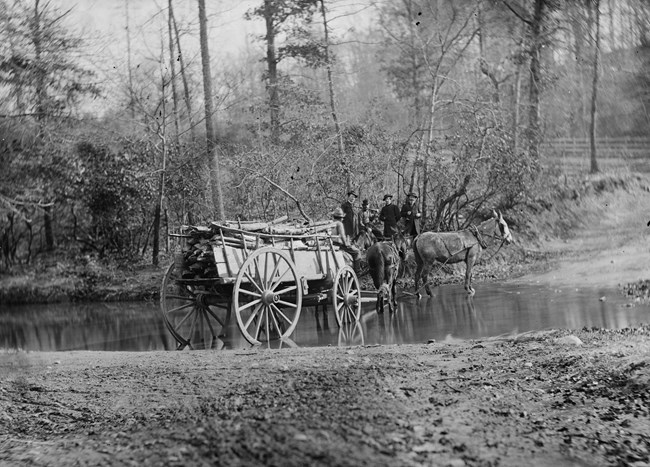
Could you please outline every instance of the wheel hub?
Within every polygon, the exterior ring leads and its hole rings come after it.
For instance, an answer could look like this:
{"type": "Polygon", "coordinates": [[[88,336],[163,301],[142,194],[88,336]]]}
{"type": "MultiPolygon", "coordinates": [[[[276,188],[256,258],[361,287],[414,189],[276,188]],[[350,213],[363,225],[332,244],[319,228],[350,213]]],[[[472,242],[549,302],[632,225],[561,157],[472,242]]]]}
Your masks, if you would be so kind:
{"type": "Polygon", "coordinates": [[[357,298],[355,294],[346,294],[344,301],[345,305],[347,306],[351,306],[356,305],[357,301],[357,298]]]}
{"type": "Polygon", "coordinates": [[[271,291],[265,291],[262,296],[262,301],[264,305],[268,305],[279,302],[279,296],[273,292],[271,291]]]}

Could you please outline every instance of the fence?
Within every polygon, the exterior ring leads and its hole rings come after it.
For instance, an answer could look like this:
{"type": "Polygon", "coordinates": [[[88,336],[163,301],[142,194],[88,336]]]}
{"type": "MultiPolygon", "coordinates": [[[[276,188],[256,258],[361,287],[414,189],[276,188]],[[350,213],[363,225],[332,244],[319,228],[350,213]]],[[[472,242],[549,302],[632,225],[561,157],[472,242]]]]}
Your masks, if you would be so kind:
{"type": "MultiPolygon", "coordinates": [[[[600,170],[624,169],[637,172],[650,173],[650,137],[628,137],[608,138],[596,138],[596,159],[600,170]]],[[[542,147],[543,160],[550,166],[554,166],[566,173],[584,173],[590,171],[590,140],[586,138],[556,138],[545,141],[542,147]]]]}

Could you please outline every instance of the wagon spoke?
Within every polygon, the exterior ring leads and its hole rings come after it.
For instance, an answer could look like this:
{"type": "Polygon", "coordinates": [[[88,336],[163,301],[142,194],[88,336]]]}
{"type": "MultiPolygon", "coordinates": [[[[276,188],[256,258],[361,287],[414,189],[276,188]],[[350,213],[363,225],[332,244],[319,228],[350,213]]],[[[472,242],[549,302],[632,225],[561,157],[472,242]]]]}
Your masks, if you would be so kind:
{"type": "Polygon", "coordinates": [[[184,300],[193,301],[196,299],[192,296],[175,295],[169,294],[165,294],[165,298],[168,299],[173,299],[184,300]]]}
{"type": "Polygon", "coordinates": [[[196,304],[192,303],[188,303],[172,309],[168,310],[167,313],[168,315],[181,310],[190,307],[192,307],[196,304]]]}
{"type": "Polygon", "coordinates": [[[259,340],[259,338],[262,322],[264,320],[265,310],[266,312],[266,307],[264,304],[262,314],[256,324],[257,324],[255,334],[255,339],[258,340],[259,340]]]}
{"type": "Polygon", "coordinates": [[[268,271],[268,251],[264,256],[264,269],[263,284],[265,288],[268,284],[267,279],[268,281],[269,276],[267,275],[268,271]]]}
{"type": "Polygon", "coordinates": [[[279,299],[276,303],[284,305],[289,307],[296,308],[297,304],[295,303],[291,303],[286,301],[280,300],[279,299]]]}
{"type": "Polygon", "coordinates": [[[247,321],[244,326],[245,330],[246,328],[247,330],[251,323],[258,314],[263,305],[263,304],[260,303],[260,306],[258,307],[254,310],[253,311],[251,315],[247,321]]]}
{"type": "MultiPolygon", "coordinates": [[[[248,272],[249,271],[244,271],[244,275],[249,279],[250,283],[254,285],[257,290],[258,290],[260,294],[263,294],[264,292],[250,275],[248,272]]],[[[240,289],[240,291],[242,290],[244,289],[240,289]]]]}
{"type": "Polygon", "coordinates": [[[184,323],[190,315],[192,315],[195,311],[195,309],[192,309],[182,318],[180,322],[176,323],[175,326],[176,328],[180,328],[184,323]]]}
{"type": "Polygon", "coordinates": [[[213,338],[217,335],[212,325],[211,321],[207,315],[208,315],[208,313],[216,319],[219,323],[223,325],[219,319],[208,309],[204,309],[204,316],[205,320],[207,323],[213,338]]]}
{"type": "Polygon", "coordinates": [[[282,281],[282,280],[284,277],[290,270],[288,267],[278,278],[276,281],[274,281],[270,288],[272,290],[274,290],[282,281]]]}
{"type": "Polygon", "coordinates": [[[195,327],[198,315],[198,313],[195,313],[193,318],[189,333],[188,334],[188,345],[192,348],[191,342],[195,327]]]}
{"type": "Polygon", "coordinates": [[[253,297],[260,298],[261,298],[261,294],[251,291],[244,289],[240,289],[239,292],[253,297]]]}
{"type": "Polygon", "coordinates": [[[216,313],[215,313],[208,307],[205,311],[211,315],[221,326],[224,326],[224,322],[218,317],[216,313]]]}
{"type": "Polygon", "coordinates": [[[278,314],[283,318],[291,325],[291,321],[286,317],[279,308],[272,304],[271,307],[272,312],[271,315],[276,328],[280,337],[283,337],[285,333],[283,323],[282,321],[278,322],[277,316],[278,314]]]}
{"type": "Polygon", "coordinates": [[[255,271],[257,275],[259,283],[262,285],[262,289],[266,287],[266,284],[264,276],[262,276],[259,267],[259,258],[255,257],[257,258],[254,258],[253,263],[255,267],[255,271]]]}
{"type": "Polygon", "coordinates": [[[293,285],[285,288],[279,291],[275,291],[275,292],[277,295],[281,295],[286,293],[297,289],[297,286],[293,285]]]}
{"type": "Polygon", "coordinates": [[[242,311],[253,306],[258,304],[261,303],[261,299],[256,299],[258,300],[254,300],[240,307],[239,310],[242,311]]]}
{"type": "Polygon", "coordinates": [[[281,309],[276,306],[277,305],[272,304],[271,306],[276,312],[278,314],[288,323],[291,324],[292,320],[287,317],[282,311],[281,309]]]}
{"type": "MultiPolygon", "coordinates": [[[[274,268],[271,274],[271,275],[267,276],[269,277],[269,284],[271,280],[274,277],[278,270],[279,269],[280,261],[274,261],[275,263],[274,268]]],[[[275,287],[270,287],[273,288],[275,287]]]]}

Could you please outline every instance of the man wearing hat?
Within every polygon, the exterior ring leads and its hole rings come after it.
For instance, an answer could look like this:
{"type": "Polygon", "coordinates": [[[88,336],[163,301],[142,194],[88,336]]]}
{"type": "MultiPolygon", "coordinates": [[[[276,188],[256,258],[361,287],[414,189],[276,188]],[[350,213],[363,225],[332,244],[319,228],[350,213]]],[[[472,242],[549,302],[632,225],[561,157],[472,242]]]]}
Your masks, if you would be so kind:
{"type": "Polygon", "coordinates": [[[408,194],[407,199],[401,210],[401,216],[404,221],[405,226],[404,235],[409,235],[413,237],[417,236],[420,232],[420,224],[419,219],[421,216],[416,203],[417,195],[412,192],[408,194]]]}
{"type": "Polygon", "coordinates": [[[394,235],[398,233],[397,224],[401,216],[399,208],[396,205],[392,204],[392,195],[386,194],[383,199],[385,204],[381,211],[378,219],[384,223],[384,230],[383,234],[384,238],[390,239],[394,235]]]}
{"type": "Polygon", "coordinates": [[[347,194],[347,199],[341,206],[342,212],[343,210],[345,216],[342,222],[349,240],[351,241],[357,237],[359,233],[359,226],[353,203],[357,197],[357,194],[353,191],[349,191],[347,194]]]}
{"type": "Polygon", "coordinates": [[[351,242],[346,233],[343,222],[345,215],[342,208],[338,207],[333,211],[332,216],[335,221],[335,225],[332,234],[333,243],[351,255],[353,260],[353,268],[356,272],[360,270],[361,251],[351,242]]]}

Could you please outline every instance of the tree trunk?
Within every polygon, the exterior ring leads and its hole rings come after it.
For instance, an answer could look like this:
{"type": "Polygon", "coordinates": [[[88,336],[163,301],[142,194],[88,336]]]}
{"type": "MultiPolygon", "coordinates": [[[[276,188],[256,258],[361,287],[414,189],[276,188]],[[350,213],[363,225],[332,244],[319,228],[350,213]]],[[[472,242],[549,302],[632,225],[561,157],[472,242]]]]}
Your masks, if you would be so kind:
{"type": "Polygon", "coordinates": [[[128,107],[130,111],[131,117],[134,121],[135,117],[134,92],[131,59],[131,48],[130,25],[130,18],[128,4],[128,0],[125,0],[125,9],[126,31],[127,60],[127,68],[129,87],[129,102],[128,107]]]}
{"type": "MultiPolygon", "coordinates": [[[[337,136],[337,146],[340,160],[343,160],[345,156],[345,151],[343,137],[339,123],[336,108],[336,104],[329,51],[329,37],[328,26],[325,7],[324,0],[320,0],[324,31],[324,47],[326,70],[327,74],[331,113],[337,136]]],[[[349,166],[346,166],[346,191],[351,191],[351,180],[349,166]]]]}
{"type": "Polygon", "coordinates": [[[178,49],[178,56],[180,68],[180,74],[182,79],[184,92],[184,99],[186,106],[191,138],[192,143],[196,141],[195,129],[193,113],[186,70],[183,53],[182,52],[179,32],[173,11],[170,11],[170,14],[174,29],[176,42],[176,46],[178,49]]]}
{"type": "Polygon", "coordinates": [[[518,140],[519,142],[519,131],[520,109],[521,97],[522,65],[521,60],[518,60],[516,66],[514,91],[513,126],[513,154],[517,154],[519,147],[518,140]]]}
{"type": "Polygon", "coordinates": [[[427,194],[429,173],[428,175],[429,158],[433,142],[435,118],[436,102],[438,90],[438,79],[435,75],[433,78],[432,94],[430,104],[429,126],[428,128],[427,143],[424,154],[423,169],[423,184],[421,198],[421,227],[426,226],[427,214],[427,194]]]}
{"type": "Polygon", "coordinates": [[[266,26],[266,33],[267,53],[266,58],[268,75],[267,88],[269,94],[270,116],[271,139],[273,143],[279,143],[279,118],[280,106],[278,90],[278,84],[277,61],[275,45],[275,37],[276,33],[273,20],[273,0],[264,0],[264,15],[266,26]]]}
{"type": "Polygon", "coordinates": [[[172,0],[168,0],[168,23],[169,45],[170,78],[172,89],[172,98],[174,127],[175,131],[174,140],[174,147],[177,151],[180,146],[179,137],[180,131],[179,126],[178,103],[177,83],[176,79],[177,79],[175,68],[176,57],[175,56],[175,50],[173,36],[173,7],[172,0]]]}
{"type": "Polygon", "coordinates": [[[207,31],[207,18],[205,8],[205,0],[198,0],[199,8],[200,40],[203,80],[206,135],[206,158],[210,171],[210,183],[212,191],[212,198],[213,210],[217,220],[224,220],[224,211],[220,179],[219,156],[212,119],[213,114],[212,83],[210,68],[210,64],[207,31]]]}
{"type": "Polygon", "coordinates": [[[600,48],[600,0],[594,0],[595,16],[595,45],[593,65],[593,71],[592,92],[591,101],[590,124],[590,147],[591,145],[590,156],[591,165],[590,172],[596,174],[599,170],[597,162],[596,144],[595,125],[596,127],[597,107],[598,71],[600,48]]]}
{"type": "MultiPolygon", "coordinates": [[[[39,132],[43,131],[42,125],[46,115],[46,94],[45,71],[42,62],[42,55],[43,51],[41,23],[41,14],[39,9],[40,1],[35,0],[34,5],[34,16],[31,25],[31,37],[34,48],[34,58],[35,66],[37,70],[35,84],[36,108],[36,118],[39,123],[39,132]]],[[[46,251],[53,251],[55,247],[52,214],[52,206],[49,204],[43,208],[43,216],[45,233],[46,251]]],[[[46,186],[46,192],[48,191],[46,186]]]]}
{"type": "Polygon", "coordinates": [[[49,204],[43,207],[43,214],[45,235],[46,249],[48,251],[53,251],[55,247],[54,233],[53,229],[52,206],[49,204]]]}
{"type": "Polygon", "coordinates": [[[541,75],[540,55],[541,53],[541,38],[543,15],[545,0],[535,0],[535,5],[534,14],[531,26],[531,38],[532,42],[531,49],[529,104],[529,132],[528,137],[530,154],[535,161],[539,159],[540,128],[539,117],[541,75]]]}

